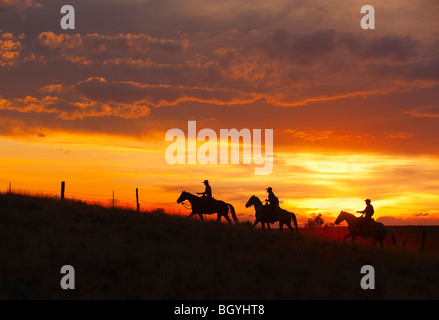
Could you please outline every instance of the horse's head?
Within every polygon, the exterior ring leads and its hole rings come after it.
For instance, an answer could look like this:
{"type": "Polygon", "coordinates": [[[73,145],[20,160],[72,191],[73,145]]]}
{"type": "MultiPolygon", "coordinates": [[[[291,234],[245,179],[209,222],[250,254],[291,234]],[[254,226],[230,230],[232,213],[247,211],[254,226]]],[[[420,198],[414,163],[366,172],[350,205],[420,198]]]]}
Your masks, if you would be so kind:
{"type": "Polygon", "coordinates": [[[342,210],[338,216],[334,223],[337,225],[341,223],[341,222],[345,220],[346,216],[346,212],[342,210]]]}
{"type": "Polygon", "coordinates": [[[182,191],[182,192],[178,199],[177,198],[177,203],[180,203],[187,199],[188,192],[184,191],[182,191]]]}
{"type": "Polygon", "coordinates": [[[254,196],[256,195],[252,195],[249,199],[245,205],[246,209],[247,208],[253,205],[256,197],[254,196]]]}

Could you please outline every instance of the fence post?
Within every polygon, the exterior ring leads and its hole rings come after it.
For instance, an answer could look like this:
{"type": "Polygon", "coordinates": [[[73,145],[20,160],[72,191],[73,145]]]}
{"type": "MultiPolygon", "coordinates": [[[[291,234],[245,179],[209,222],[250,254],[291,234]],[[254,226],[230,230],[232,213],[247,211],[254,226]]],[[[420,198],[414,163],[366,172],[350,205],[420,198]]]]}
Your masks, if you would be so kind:
{"type": "Polygon", "coordinates": [[[138,188],[136,188],[136,200],[137,208],[137,212],[139,212],[140,205],[139,203],[138,188]]]}
{"type": "Polygon", "coordinates": [[[64,200],[65,188],[65,181],[62,181],[61,184],[61,200],[64,200]]]}
{"type": "Polygon", "coordinates": [[[114,190],[113,191],[112,196],[112,206],[114,209],[115,205],[114,190]]]}
{"type": "Polygon", "coordinates": [[[424,252],[425,244],[426,232],[427,231],[423,230],[422,235],[421,249],[421,253],[424,252]]]}
{"type": "Polygon", "coordinates": [[[9,193],[12,193],[11,184],[11,182],[9,182],[9,193]]]}

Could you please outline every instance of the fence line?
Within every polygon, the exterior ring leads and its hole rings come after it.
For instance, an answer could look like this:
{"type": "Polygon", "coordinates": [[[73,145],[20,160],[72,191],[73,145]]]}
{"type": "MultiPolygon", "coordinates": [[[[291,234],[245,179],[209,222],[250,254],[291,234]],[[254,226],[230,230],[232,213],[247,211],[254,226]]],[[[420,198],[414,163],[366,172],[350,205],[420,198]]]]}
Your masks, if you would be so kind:
{"type": "MultiPolygon", "coordinates": [[[[138,211],[140,210],[141,204],[146,204],[148,209],[156,209],[162,207],[163,205],[156,202],[144,200],[139,200],[139,192],[138,188],[135,189],[136,195],[133,191],[133,197],[121,196],[117,196],[117,190],[112,190],[107,194],[89,193],[73,191],[75,192],[68,191],[68,185],[63,180],[61,183],[61,191],[47,190],[42,190],[38,191],[18,188],[16,189],[12,189],[10,181],[6,192],[9,193],[24,194],[34,196],[58,197],[61,199],[67,199],[84,201],[86,202],[99,204],[106,207],[124,208],[128,207],[138,211]]],[[[143,205],[144,209],[145,205],[143,205]]]]}

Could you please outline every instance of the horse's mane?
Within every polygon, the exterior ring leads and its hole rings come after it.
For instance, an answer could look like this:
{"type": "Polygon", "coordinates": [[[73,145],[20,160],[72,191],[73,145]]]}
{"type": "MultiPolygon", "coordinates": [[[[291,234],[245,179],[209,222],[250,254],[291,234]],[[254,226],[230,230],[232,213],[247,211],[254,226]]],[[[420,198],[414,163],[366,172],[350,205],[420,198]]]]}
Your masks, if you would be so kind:
{"type": "Polygon", "coordinates": [[[341,211],[340,215],[341,214],[343,214],[345,216],[351,216],[357,218],[355,215],[345,211],[341,211]]]}
{"type": "Polygon", "coordinates": [[[261,204],[262,206],[262,203],[258,197],[254,195],[252,196],[255,200],[256,202],[257,200],[258,204],[261,204]]]}
{"type": "Polygon", "coordinates": [[[191,197],[192,198],[200,198],[194,194],[191,193],[183,190],[182,193],[183,194],[185,194],[191,197]]]}

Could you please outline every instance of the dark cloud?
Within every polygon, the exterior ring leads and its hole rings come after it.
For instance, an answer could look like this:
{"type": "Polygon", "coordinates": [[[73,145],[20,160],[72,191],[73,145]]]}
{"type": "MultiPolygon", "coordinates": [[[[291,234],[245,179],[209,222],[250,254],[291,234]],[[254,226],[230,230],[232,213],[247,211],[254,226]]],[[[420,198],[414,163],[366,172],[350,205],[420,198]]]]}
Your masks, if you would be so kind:
{"type": "Polygon", "coordinates": [[[293,43],[293,47],[295,51],[300,55],[311,57],[318,57],[326,55],[332,53],[336,48],[336,32],[333,30],[318,30],[312,33],[302,34],[297,36],[293,43]]]}
{"type": "Polygon", "coordinates": [[[392,61],[402,62],[407,60],[416,56],[417,52],[418,42],[407,36],[386,35],[382,37],[376,37],[370,40],[366,41],[361,41],[362,46],[363,50],[359,52],[359,56],[364,59],[373,59],[388,58],[392,61]]]}
{"type": "Polygon", "coordinates": [[[59,34],[49,31],[41,33],[38,37],[40,42],[43,46],[53,50],[58,50],[61,55],[67,59],[79,57],[85,57],[85,59],[96,59],[99,61],[104,61],[108,58],[120,58],[128,56],[134,58],[144,58],[158,53],[159,55],[165,53],[175,55],[179,55],[187,44],[183,41],[178,41],[170,39],[164,39],[154,38],[146,34],[122,34],[110,35],[88,34],[84,35],[76,34],[67,34],[61,33],[59,34]]]}
{"type": "Polygon", "coordinates": [[[425,217],[429,216],[429,213],[415,213],[411,216],[416,217],[425,217]]]}
{"type": "Polygon", "coordinates": [[[135,83],[136,82],[114,81],[110,82],[103,78],[90,78],[73,86],[78,94],[88,99],[103,102],[126,103],[142,102],[152,106],[157,107],[176,104],[185,101],[197,101],[207,103],[220,104],[240,104],[252,102],[260,98],[257,94],[240,92],[232,89],[215,89],[207,88],[164,85],[154,85],[135,83]]]}
{"type": "MultiPolygon", "coordinates": [[[[406,28],[381,27],[369,33],[361,30],[353,12],[358,10],[353,4],[316,2],[311,5],[302,1],[279,0],[274,2],[258,1],[251,3],[231,1],[166,0],[158,1],[114,0],[110,1],[94,0],[75,4],[77,16],[77,30],[65,31],[60,29],[60,3],[43,0],[39,1],[44,7],[23,7],[27,2],[4,1],[1,14],[2,28],[0,35],[0,109],[19,118],[29,114],[71,122],[118,119],[179,123],[191,118],[217,119],[219,125],[236,126],[245,122],[246,126],[275,127],[280,132],[290,132],[277,140],[287,144],[293,135],[296,144],[330,148],[335,144],[347,148],[373,149],[370,143],[379,136],[387,148],[403,149],[404,142],[412,152],[417,145],[425,151],[429,139],[426,132],[433,125],[424,121],[436,119],[437,92],[422,93],[424,88],[434,88],[438,80],[437,39],[430,34],[418,34],[406,28]]],[[[387,19],[397,14],[392,11],[385,11],[387,19]]],[[[101,125],[108,131],[114,130],[109,126],[101,125]]]]}

